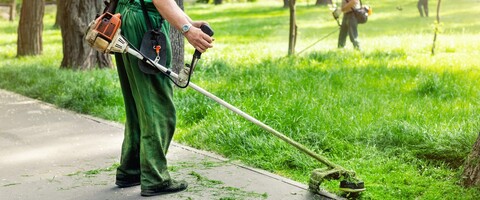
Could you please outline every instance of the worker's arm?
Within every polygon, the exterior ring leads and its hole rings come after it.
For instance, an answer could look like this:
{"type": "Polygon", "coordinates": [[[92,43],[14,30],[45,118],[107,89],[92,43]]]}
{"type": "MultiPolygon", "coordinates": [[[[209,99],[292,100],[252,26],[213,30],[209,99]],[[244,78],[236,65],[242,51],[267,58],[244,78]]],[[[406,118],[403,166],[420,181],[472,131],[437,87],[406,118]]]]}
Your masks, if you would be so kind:
{"type": "Polygon", "coordinates": [[[354,6],[360,1],[358,0],[351,0],[345,4],[342,8],[342,12],[346,13],[347,12],[351,11],[354,6]]]}
{"type": "Polygon", "coordinates": [[[191,24],[192,26],[184,35],[192,46],[201,52],[205,52],[207,49],[212,47],[213,38],[206,34],[201,31],[200,27],[202,24],[206,24],[206,22],[194,21],[178,6],[174,0],[153,0],[153,4],[154,4],[156,8],[162,16],[164,18],[174,27],[178,30],[182,31],[182,26],[186,24],[191,24]]]}

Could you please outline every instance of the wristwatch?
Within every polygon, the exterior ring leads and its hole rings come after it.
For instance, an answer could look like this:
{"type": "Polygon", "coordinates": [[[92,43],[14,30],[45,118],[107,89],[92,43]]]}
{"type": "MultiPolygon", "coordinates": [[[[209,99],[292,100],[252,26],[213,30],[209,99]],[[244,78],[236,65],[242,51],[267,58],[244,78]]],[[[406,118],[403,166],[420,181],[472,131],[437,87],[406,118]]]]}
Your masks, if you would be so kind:
{"type": "Polygon", "coordinates": [[[182,34],[183,34],[189,31],[192,25],[193,24],[184,24],[182,27],[182,34]]]}

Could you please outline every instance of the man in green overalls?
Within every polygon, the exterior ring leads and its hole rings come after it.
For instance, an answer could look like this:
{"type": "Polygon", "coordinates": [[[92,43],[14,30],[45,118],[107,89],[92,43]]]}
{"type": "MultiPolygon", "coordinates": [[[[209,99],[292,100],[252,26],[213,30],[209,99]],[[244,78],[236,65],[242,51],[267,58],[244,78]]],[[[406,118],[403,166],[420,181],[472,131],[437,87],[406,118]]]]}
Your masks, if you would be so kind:
{"type": "MultiPolygon", "coordinates": [[[[128,54],[115,54],[120,83],[124,99],[126,112],[126,119],[124,139],[122,147],[120,165],[117,170],[116,183],[119,187],[127,187],[141,185],[141,196],[150,196],[181,191],[186,189],[188,184],[184,181],[172,180],[167,169],[166,154],[175,130],[176,120],[176,114],[173,102],[173,86],[169,79],[163,73],[153,74],[143,73],[138,66],[138,59],[128,54]]],[[[167,47],[162,47],[167,49],[167,63],[165,67],[171,67],[171,48],[168,35],[170,26],[182,31],[189,43],[202,53],[212,46],[213,39],[198,28],[205,22],[191,20],[179,7],[174,0],[144,0],[153,27],[161,30],[167,37],[167,47]]],[[[122,32],[124,36],[135,48],[139,49],[144,33],[148,30],[142,10],[140,0],[119,0],[116,12],[122,15],[122,32]]]]}

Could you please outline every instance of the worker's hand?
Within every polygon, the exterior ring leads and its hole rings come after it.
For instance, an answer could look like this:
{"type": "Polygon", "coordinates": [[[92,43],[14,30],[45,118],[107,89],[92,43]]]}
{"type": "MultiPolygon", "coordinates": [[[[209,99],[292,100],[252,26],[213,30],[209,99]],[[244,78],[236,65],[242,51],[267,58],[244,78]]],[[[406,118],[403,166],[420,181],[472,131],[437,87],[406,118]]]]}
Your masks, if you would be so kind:
{"type": "Polygon", "coordinates": [[[204,24],[208,24],[206,22],[196,21],[192,22],[192,26],[189,31],[184,34],[190,44],[196,49],[202,53],[204,53],[208,48],[212,48],[213,47],[212,42],[215,40],[200,29],[200,26],[204,24]]]}
{"type": "Polygon", "coordinates": [[[200,28],[202,25],[207,24],[208,26],[208,23],[204,21],[194,21],[192,22],[191,22],[194,27],[200,28]]]}
{"type": "Polygon", "coordinates": [[[332,13],[335,19],[338,19],[340,16],[342,12],[341,9],[337,8],[335,8],[335,9],[332,13]]]}

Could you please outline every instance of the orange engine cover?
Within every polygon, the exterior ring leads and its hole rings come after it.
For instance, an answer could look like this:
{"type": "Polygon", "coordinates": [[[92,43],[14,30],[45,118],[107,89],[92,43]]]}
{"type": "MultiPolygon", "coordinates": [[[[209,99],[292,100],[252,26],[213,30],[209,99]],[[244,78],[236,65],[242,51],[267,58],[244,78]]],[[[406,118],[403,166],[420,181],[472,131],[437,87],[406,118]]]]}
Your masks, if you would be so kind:
{"type": "Polygon", "coordinates": [[[111,42],[113,39],[117,30],[120,28],[121,24],[121,17],[119,13],[112,15],[111,13],[107,12],[106,12],[96,19],[96,25],[95,29],[99,34],[100,36],[109,42],[111,42]]]}

